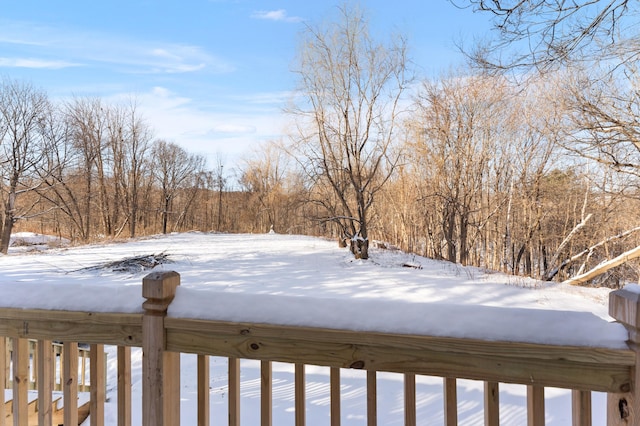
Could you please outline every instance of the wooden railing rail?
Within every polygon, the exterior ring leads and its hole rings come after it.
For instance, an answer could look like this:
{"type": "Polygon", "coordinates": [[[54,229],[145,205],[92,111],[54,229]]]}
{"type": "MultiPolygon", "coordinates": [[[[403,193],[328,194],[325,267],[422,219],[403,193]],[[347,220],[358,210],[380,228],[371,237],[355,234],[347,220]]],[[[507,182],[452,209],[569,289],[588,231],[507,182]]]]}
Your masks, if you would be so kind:
{"type": "MultiPolygon", "coordinates": [[[[64,407],[74,407],[77,402],[78,368],[77,341],[91,344],[90,366],[103,365],[104,345],[118,345],[118,425],[131,425],[131,347],[143,347],[143,426],[176,426],[180,420],[180,353],[198,354],[198,425],[209,425],[209,356],[228,357],[229,404],[228,425],[240,425],[240,359],[261,360],[261,425],[272,425],[272,361],[285,362],[295,365],[295,421],[297,426],[305,425],[305,364],[330,367],[331,426],[340,425],[340,371],[346,368],[367,370],[367,426],[377,425],[377,371],[395,372],[404,374],[405,424],[410,426],[419,423],[416,410],[416,374],[443,377],[444,425],[458,425],[456,379],[482,380],[485,384],[485,425],[499,425],[499,383],[514,383],[527,385],[527,425],[545,425],[545,386],[572,389],[573,425],[591,425],[591,391],[608,392],[607,420],[609,425],[640,425],[640,402],[634,388],[640,377],[637,351],[640,343],[640,296],[625,290],[613,292],[610,298],[610,314],[629,329],[630,347],[618,349],[581,346],[567,346],[414,335],[180,318],[165,315],[181,279],[176,272],[150,274],[143,280],[144,312],[139,314],[75,312],[0,308],[0,340],[0,367],[6,363],[5,336],[13,340],[12,362],[14,425],[25,425],[29,369],[28,339],[38,339],[38,351],[53,341],[64,341],[64,407]]],[[[104,374],[91,368],[91,426],[104,425],[104,374]]],[[[43,407],[51,406],[52,381],[38,378],[38,388],[43,407]]],[[[38,362],[38,374],[50,378],[51,362],[38,362]]],[[[74,414],[65,410],[65,424],[78,424],[74,414]]],[[[4,425],[5,405],[0,403],[0,426],[4,425]]],[[[39,424],[51,425],[45,409],[39,424]]],[[[0,382],[6,380],[7,369],[0,369],[0,382]]],[[[48,360],[45,351],[38,354],[39,359],[48,360]]]]}
{"type": "Polygon", "coordinates": [[[217,321],[170,318],[165,319],[167,351],[218,355],[235,358],[254,359],[337,367],[460,378],[604,392],[620,392],[630,389],[630,367],[635,363],[635,353],[629,349],[615,349],[561,346],[513,342],[497,342],[469,339],[405,335],[258,324],[232,323],[217,321]]]}

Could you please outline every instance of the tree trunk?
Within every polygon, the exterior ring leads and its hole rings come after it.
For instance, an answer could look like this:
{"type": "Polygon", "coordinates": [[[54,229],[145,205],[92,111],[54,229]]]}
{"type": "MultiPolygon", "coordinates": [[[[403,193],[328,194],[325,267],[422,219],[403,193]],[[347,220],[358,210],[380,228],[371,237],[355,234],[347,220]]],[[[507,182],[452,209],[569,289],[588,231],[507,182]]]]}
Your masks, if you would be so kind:
{"type": "Polygon", "coordinates": [[[369,243],[368,239],[365,239],[360,237],[356,237],[351,239],[351,244],[350,249],[356,259],[368,260],[369,256],[368,253],[369,243]]]}
{"type": "Polygon", "coordinates": [[[457,261],[457,257],[456,246],[454,239],[455,231],[455,214],[452,207],[446,206],[444,222],[445,232],[445,239],[447,243],[447,260],[454,263],[457,261]]]}
{"type": "Polygon", "coordinates": [[[163,208],[162,217],[162,232],[163,234],[167,234],[168,213],[169,213],[170,201],[166,196],[163,208]]]}
{"type": "Polygon", "coordinates": [[[564,281],[563,284],[577,285],[583,283],[596,277],[615,267],[625,263],[640,256],[640,246],[621,254],[615,258],[601,264],[587,272],[578,276],[569,279],[564,281]]]}
{"type": "Polygon", "coordinates": [[[14,216],[15,212],[15,199],[16,195],[15,192],[10,192],[5,206],[5,215],[4,222],[0,239],[0,253],[7,254],[10,243],[10,239],[13,225],[15,220],[14,216]]]}
{"type": "Polygon", "coordinates": [[[558,260],[563,250],[573,237],[577,234],[579,230],[583,228],[592,216],[592,214],[588,214],[582,221],[575,226],[572,230],[565,238],[557,249],[550,263],[550,266],[555,269],[545,271],[545,276],[544,274],[543,280],[550,281],[553,277],[558,268],[558,260]]]}
{"type": "Polygon", "coordinates": [[[466,208],[464,212],[460,217],[459,254],[460,259],[459,260],[460,264],[467,266],[468,261],[468,249],[467,245],[468,231],[468,217],[466,208]]]}

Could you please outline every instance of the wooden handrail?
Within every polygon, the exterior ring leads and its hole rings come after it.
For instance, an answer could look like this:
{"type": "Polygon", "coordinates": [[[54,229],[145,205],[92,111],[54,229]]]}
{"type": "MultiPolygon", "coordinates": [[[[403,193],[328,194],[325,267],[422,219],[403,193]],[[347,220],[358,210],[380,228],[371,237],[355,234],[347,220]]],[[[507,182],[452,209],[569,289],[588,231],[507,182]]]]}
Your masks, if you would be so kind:
{"type": "Polygon", "coordinates": [[[24,338],[42,340],[74,341],[78,342],[124,346],[142,346],[142,314],[116,313],[99,313],[93,312],[8,308],[0,308],[0,336],[24,338]]]}
{"type": "Polygon", "coordinates": [[[626,392],[630,389],[631,367],[635,362],[635,353],[629,349],[619,349],[548,345],[531,343],[488,341],[468,339],[405,335],[260,324],[249,324],[167,317],[165,321],[167,350],[175,352],[198,353],[249,359],[257,359],[345,368],[352,368],[459,378],[609,392],[626,392]]]}

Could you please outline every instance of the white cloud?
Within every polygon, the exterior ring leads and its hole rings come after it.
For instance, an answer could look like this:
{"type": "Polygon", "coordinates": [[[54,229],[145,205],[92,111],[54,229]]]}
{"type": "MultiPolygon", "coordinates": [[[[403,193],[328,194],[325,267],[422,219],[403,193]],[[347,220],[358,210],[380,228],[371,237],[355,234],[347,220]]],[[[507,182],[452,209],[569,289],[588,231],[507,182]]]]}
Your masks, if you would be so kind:
{"type": "Polygon", "coordinates": [[[213,126],[208,134],[213,135],[221,133],[234,134],[253,133],[257,132],[255,126],[251,125],[241,124],[225,123],[221,123],[213,126]]]}
{"type": "Polygon", "coordinates": [[[304,19],[294,16],[288,16],[285,9],[278,9],[280,10],[264,11],[256,11],[250,16],[253,18],[258,19],[278,21],[289,22],[300,22],[304,19]]]}
{"type": "Polygon", "coordinates": [[[15,68],[25,68],[48,69],[60,69],[72,67],[81,66],[81,64],[57,60],[56,61],[33,58],[16,58],[0,57],[0,67],[15,68]]]}
{"type": "Polygon", "coordinates": [[[120,72],[140,74],[149,73],[187,73],[204,70],[216,73],[230,73],[235,69],[229,62],[215,56],[199,46],[181,43],[128,38],[112,34],[87,31],[79,31],[61,27],[51,27],[37,26],[24,22],[0,22],[0,43],[10,46],[20,46],[21,51],[35,58],[42,56],[55,56],[62,59],[55,61],[48,61],[32,59],[11,60],[5,57],[0,66],[17,66],[39,68],[60,68],[79,63],[90,65],[94,63],[109,64],[120,72]]]}
{"type": "MultiPolygon", "coordinates": [[[[250,103],[245,100],[226,98],[220,101],[224,106],[201,105],[192,99],[180,95],[164,87],[156,86],[150,91],[136,96],[136,102],[147,121],[154,130],[156,137],[176,142],[192,153],[204,155],[210,164],[214,164],[216,155],[222,153],[236,159],[262,141],[281,137],[286,126],[287,119],[278,108],[254,109],[250,108],[250,103]]],[[[127,95],[122,95],[122,99],[127,99],[127,95]]]]}

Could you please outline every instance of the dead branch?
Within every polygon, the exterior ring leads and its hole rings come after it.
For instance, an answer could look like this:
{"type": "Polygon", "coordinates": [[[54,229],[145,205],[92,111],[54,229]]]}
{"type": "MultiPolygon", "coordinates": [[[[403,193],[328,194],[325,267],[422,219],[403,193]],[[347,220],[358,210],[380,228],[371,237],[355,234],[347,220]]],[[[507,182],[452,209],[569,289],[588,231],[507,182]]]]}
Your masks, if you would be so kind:
{"type": "Polygon", "coordinates": [[[638,247],[623,253],[615,258],[602,263],[584,274],[573,277],[563,282],[563,284],[578,285],[594,278],[602,274],[615,267],[625,263],[640,256],[640,245],[638,247]]]}
{"type": "MultiPolygon", "coordinates": [[[[592,214],[588,214],[581,222],[577,224],[561,243],[554,255],[549,265],[557,265],[558,260],[560,255],[562,251],[579,230],[585,226],[588,221],[592,216],[592,214]]],[[[558,272],[559,268],[555,268],[545,274],[542,280],[546,281],[550,281],[558,272]]]]}
{"type": "MultiPolygon", "coordinates": [[[[640,226],[628,230],[613,236],[611,236],[580,252],[566,259],[556,268],[549,272],[548,277],[549,277],[548,281],[552,280],[558,273],[569,265],[586,255],[591,256],[596,249],[601,247],[609,243],[614,240],[619,239],[625,238],[630,235],[640,230],[640,226]]],[[[581,275],[582,267],[578,274],[581,275]]]]}

